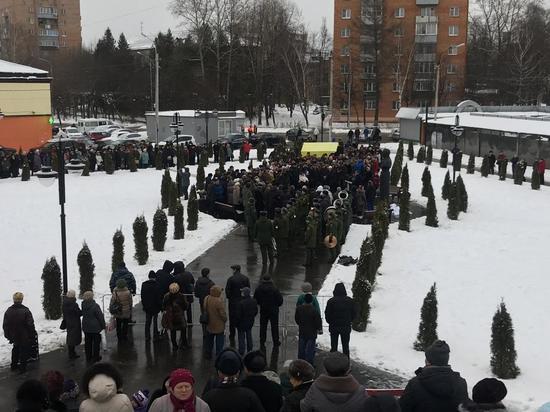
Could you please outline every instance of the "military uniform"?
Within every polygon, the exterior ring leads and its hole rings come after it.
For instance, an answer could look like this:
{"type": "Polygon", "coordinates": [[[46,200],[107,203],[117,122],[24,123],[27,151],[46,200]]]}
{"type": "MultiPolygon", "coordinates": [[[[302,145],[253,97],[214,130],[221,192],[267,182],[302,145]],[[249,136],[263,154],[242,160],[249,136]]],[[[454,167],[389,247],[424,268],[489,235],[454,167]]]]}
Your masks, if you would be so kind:
{"type": "Polygon", "coordinates": [[[273,223],[274,231],[274,237],[276,242],[277,248],[277,254],[280,255],[284,253],[288,249],[289,227],[289,220],[285,209],[282,214],[282,211],[277,212],[273,223]]]}
{"type": "Polygon", "coordinates": [[[255,228],[255,235],[256,239],[259,243],[262,256],[262,264],[265,265],[267,264],[267,259],[269,256],[269,262],[273,263],[274,256],[273,243],[273,237],[274,231],[272,222],[263,214],[256,223],[255,228]]]}
{"type": "Polygon", "coordinates": [[[305,266],[311,266],[313,263],[313,261],[317,244],[317,231],[318,233],[317,225],[314,218],[308,218],[305,233],[305,237],[306,255],[305,266]]]}

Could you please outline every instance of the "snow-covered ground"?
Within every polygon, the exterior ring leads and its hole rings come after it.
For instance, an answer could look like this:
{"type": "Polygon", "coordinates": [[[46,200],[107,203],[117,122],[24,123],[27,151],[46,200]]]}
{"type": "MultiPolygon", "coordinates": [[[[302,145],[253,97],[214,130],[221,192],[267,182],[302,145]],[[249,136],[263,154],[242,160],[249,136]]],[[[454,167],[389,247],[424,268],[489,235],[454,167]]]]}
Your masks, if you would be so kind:
{"type": "MultiPolygon", "coordinates": [[[[111,274],[112,236],[119,227],[125,235],[125,262],[136,278],[138,285],[147,278],[149,270],[160,268],[165,260],[191,262],[234,228],[236,223],[232,221],[221,221],[200,213],[198,231],[186,231],[184,240],[173,241],[173,218],[169,217],[168,238],[164,252],[153,251],[152,244],[149,240],[149,262],[141,267],[133,258],[134,248],[132,225],[135,217],[144,213],[149,227],[149,238],[152,234],[152,219],[160,200],[160,185],[163,171],[149,169],[131,173],[127,171],[117,171],[111,177],[102,172],[93,173],[88,177],[68,175],[66,181],[66,200],[69,288],[79,291],[79,276],[76,258],[84,240],[91,249],[95,265],[94,289],[97,301],[101,304],[101,295],[109,292],[108,284],[111,274]]],[[[23,182],[19,179],[0,179],[0,214],[2,218],[2,231],[0,251],[0,277],[2,284],[0,291],[0,310],[2,314],[12,303],[12,295],[16,290],[25,294],[24,302],[33,312],[39,336],[41,353],[52,350],[64,343],[65,335],[59,328],[60,321],[46,321],[42,308],[42,285],[41,276],[44,263],[53,255],[61,266],[59,209],[57,183],[48,188],[43,187],[34,176],[30,182],[23,182]]],[[[0,365],[8,364],[11,347],[2,335],[0,339],[0,365]]],[[[190,166],[193,183],[197,166],[190,166]]],[[[206,173],[213,172],[217,166],[212,164],[207,168],[206,173]]],[[[184,202],[186,222],[187,218],[186,202],[184,202]]],[[[234,167],[242,167],[238,162],[234,167]]],[[[175,180],[175,170],[171,175],[175,180]]]]}
{"type": "MultiPolygon", "coordinates": [[[[450,221],[446,215],[447,204],[440,196],[445,170],[434,164],[430,167],[437,204],[440,228],[432,228],[424,225],[425,218],[412,220],[410,233],[398,231],[396,225],[391,225],[375,290],[371,299],[371,314],[370,323],[365,333],[353,332],[351,340],[352,356],[374,366],[411,378],[415,369],[424,364],[424,354],[414,350],[412,346],[417,334],[422,302],[431,284],[437,282],[439,308],[438,335],[451,346],[451,365],[467,379],[470,390],[477,381],[490,375],[490,343],[492,318],[501,300],[505,301],[514,323],[516,347],[521,374],[516,380],[507,380],[508,395],[504,402],[512,411],[534,411],[549,398],[547,372],[550,368],[550,356],[546,349],[550,336],[550,330],[546,327],[550,304],[547,296],[550,285],[547,269],[550,265],[550,255],[547,250],[547,229],[550,225],[550,215],[544,212],[550,201],[550,192],[543,186],[540,191],[533,191],[528,183],[518,187],[509,179],[502,183],[497,176],[481,177],[479,173],[472,175],[462,174],[469,196],[469,210],[456,221],[450,221]]],[[[350,292],[356,268],[334,265],[319,294],[330,297],[335,283],[343,281],[350,292]]],[[[370,227],[353,225],[342,254],[358,257],[361,244],[370,227]]],[[[414,162],[408,162],[412,199],[426,204],[426,199],[421,196],[421,176],[425,166],[414,162]]],[[[328,345],[328,336],[322,335],[321,344],[328,345]]]]}

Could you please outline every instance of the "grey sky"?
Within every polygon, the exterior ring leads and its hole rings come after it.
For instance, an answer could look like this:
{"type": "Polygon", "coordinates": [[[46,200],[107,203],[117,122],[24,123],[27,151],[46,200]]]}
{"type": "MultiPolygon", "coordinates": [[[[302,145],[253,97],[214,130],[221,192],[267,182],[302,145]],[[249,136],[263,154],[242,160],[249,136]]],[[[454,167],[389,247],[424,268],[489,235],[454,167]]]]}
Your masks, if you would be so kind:
{"type": "MultiPolygon", "coordinates": [[[[94,44],[103,34],[106,28],[110,27],[116,38],[123,31],[130,42],[140,37],[140,23],[143,22],[145,33],[156,33],[160,31],[166,31],[169,27],[175,32],[180,31],[177,20],[169,13],[168,6],[171,0],[81,0],[81,5],[83,40],[85,47],[94,44]]],[[[311,29],[318,30],[321,25],[322,18],[326,16],[329,29],[332,33],[333,11],[333,0],[293,0],[302,11],[303,19],[311,29]]]]}

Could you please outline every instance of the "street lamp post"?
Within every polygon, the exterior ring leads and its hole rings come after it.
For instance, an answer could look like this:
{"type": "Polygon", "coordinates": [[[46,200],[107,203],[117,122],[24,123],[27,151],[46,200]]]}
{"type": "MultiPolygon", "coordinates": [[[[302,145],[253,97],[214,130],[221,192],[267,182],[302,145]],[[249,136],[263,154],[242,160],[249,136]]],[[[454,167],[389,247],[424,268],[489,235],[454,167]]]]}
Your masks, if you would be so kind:
{"type": "MultiPolygon", "coordinates": [[[[434,116],[434,120],[437,120],[438,113],[439,99],[439,94],[440,72],[440,68],[443,55],[444,54],[440,52],[436,67],[436,80],[435,101],[434,116]]],[[[458,49],[464,46],[465,46],[465,42],[460,44],[455,46],[451,46],[454,47],[457,51],[456,55],[458,53],[458,49]]]]}
{"type": "Polygon", "coordinates": [[[151,46],[154,50],[155,54],[155,108],[156,130],[156,143],[158,146],[159,140],[159,102],[160,98],[159,93],[159,54],[155,42],[142,32],[141,35],[152,42],[151,46]]]}
{"type": "Polygon", "coordinates": [[[456,178],[457,165],[459,157],[458,152],[459,152],[457,144],[458,137],[459,137],[463,134],[464,130],[460,125],[460,118],[458,114],[457,114],[455,118],[455,126],[451,128],[451,132],[452,132],[455,138],[454,140],[453,157],[453,183],[455,182],[456,178]]]}
{"type": "Polygon", "coordinates": [[[211,110],[213,111],[206,110],[202,111],[200,110],[196,110],[195,113],[195,117],[198,118],[204,118],[205,120],[205,131],[206,133],[205,140],[207,146],[209,143],[209,118],[217,116],[218,112],[217,110],[211,110]]]}
{"type": "Polygon", "coordinates": [[[179,147],[179,141],[180,127],[184,125],[183,124],[180,119],[181,119],[179,112],[175,112],[173,116],[173,121],[170,127],[174,131],[176,138],[176,148],[178,151],[179,147]]]}

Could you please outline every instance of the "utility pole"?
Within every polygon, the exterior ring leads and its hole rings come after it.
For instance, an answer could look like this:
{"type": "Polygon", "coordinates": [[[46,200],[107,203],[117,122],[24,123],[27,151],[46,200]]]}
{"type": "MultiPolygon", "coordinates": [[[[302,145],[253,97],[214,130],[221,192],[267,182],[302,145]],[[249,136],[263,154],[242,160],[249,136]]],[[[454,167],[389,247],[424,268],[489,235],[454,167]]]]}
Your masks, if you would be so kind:
{"type": "Polygon", "coordinates": [[[334,66],[334,58],[331,52],[330,61],[330,92],[329,90],[330,96],[329,100],[330,110],[329,132],[329,136],[328,141],[331,142],[332,136],[333,115],[334,111],[333,102],[333,88],[334,66]]]}
{"type": "Polygon", "coordinates": [[[159,102],[160,98],[159,91],[159,56],[157,48],[155,42],[153,40],[143,33],[143,24],[142,22],[141,31],[141,35],[152,42],[151,47],[155,52],[155,72],[156,76],[155,83],[156,88],[155,93],[155,108],[156,130],[156,143],[158,146],[159,140],[159,102]]]}
{"type": "Polygon", "coordinates": [[[436,67],[436,80],[435,99],[434,118],[434,120],[437,120],[438,111],[439,97],[439,90],[440,70],[440,63],[439,61],[436,67]]]}

